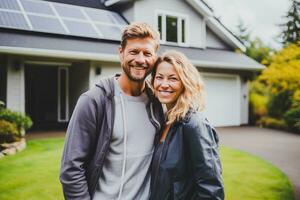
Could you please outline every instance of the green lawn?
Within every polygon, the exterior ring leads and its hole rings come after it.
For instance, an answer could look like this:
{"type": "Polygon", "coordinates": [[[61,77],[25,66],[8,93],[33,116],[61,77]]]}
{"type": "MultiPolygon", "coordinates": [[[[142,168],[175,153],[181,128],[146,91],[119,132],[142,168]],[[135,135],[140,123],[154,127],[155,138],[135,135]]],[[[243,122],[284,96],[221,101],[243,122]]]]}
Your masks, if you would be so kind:
{"type": "Polygon", "coordinates": [[[224,146],[221,150],[222,161],[223,165],[223,174],[225,185],[226,199],[229,200],[290,200],[294,199],[293,194],[293,189],[288,179],[285,174],[284,174],[271,164],[257,157],[251,155],[247,153],[235,150],[225,147],[224,146]]]}
{"type": "MultiPolygon", "coordinates": [[[[63,138],[33,140],[28,142],[28,146],[26,150],[14,156],[10,156],[0,160],[0,200],[14,200],[18,199],[27,200],[32,200],[63,199],[61,188],[58,177],[59,166],[63,143],[63,138]]],[[[226,195],[226,200],[258,200],[262,199],[279,200],[292,200],[292,188],[286,176],[273,166],[260,159],[243,152],[238,151],[223,147],[221,151],[226,195]]]]}

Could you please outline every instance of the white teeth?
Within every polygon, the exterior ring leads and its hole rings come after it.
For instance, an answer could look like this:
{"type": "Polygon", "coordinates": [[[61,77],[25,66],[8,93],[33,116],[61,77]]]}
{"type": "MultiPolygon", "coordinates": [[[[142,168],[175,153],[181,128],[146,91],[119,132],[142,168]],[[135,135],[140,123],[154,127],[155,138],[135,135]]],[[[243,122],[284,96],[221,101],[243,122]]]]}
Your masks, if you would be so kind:
{"type": "Polygon", "coordinates": [[[173,92],[170,91],[158,91],[163,94],[169,94],[173,92]]]}

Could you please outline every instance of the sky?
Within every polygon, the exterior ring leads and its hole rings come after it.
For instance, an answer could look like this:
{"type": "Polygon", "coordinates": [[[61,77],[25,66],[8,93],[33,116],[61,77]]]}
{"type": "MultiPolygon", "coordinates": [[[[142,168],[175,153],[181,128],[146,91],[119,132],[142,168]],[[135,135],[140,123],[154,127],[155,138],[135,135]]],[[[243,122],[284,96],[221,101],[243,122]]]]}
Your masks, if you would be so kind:
{"type": "Polygon", "coordinates": [[[281,31],[280,27],[277,26],[285,21],[282,16],[284,16],[288,10],[290,6],[290,0],[205,0],[209,6],[213,8],[216,17],[218,17],[225,26],[235,33],[237,31],[236,27],[240,18],[246,26],[251,30],[251,34],[252,38],[259,37],[266,44],[272,47],[277,49],[281,48],[281,44],[274,39],[281,31]]]}

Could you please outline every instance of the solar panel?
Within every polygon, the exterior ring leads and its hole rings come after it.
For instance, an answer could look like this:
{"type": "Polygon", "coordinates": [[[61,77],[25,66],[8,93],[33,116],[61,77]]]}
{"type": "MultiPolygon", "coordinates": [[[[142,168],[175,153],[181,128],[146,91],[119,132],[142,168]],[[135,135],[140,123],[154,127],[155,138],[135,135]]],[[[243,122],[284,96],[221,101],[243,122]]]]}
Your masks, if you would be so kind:
{"type": "Polygon", "coordinates": [[[102,22],[114,24],[116,23],[113,16],[112,16],[110,12],[102,10],[89,9],[85,9],[86,12],[91,19],[92,20],[98,22],[102,22]]]}
{"type": "Polygon", "coordinates": [[[51,15],[55,15],[54,14],[51,8],[48,3],[43,2],[31,1],[26,0],[22,0],[21,2],[25,11],[35,13],[51,15]]]}
{"type": "Polygon", "coordinates": [[[65,24],[70,32],[71,35],[87,36],[94,37],[100,37],[92,26],[91,24],[82,22],[67,20],[63,20],[65,24]]]}
{"type": "Polygon", "coordinates": [[[34,30],[46,32],[55,33],[61,33],[66,34],[66,32],[58,19],[54,18],[40,16],[32,15],[28,15],[28,17],[30,20],[34,30]]]}
{"type": "Polygon", "coordinates": [[[19,13],[15,13],[3,11],[0,11],[0,26],[15,28],[29,29],[29,27],[23,15],[19,13]]]}
{"type": "Polygon", "coordinates": [[[7,9],[16,10],[20,10],[20,8],[16,0],[0,0],[0,8],[7,9]]]}
{"type": "Polygon", "coordinates": [[[108,39],[112,39],[119,40],[121,37],[121,28],[117,26],[100,25],[96,25],[99,30],[100,30],[104,37],[108,39]]]}
{"type": "Polygon", "coordinates": [[[111,12],[111,14],[115,20],[117,24],[126,25],[127,25],[126,21],[118,14],[113,12],[111,12]]]}
{"type": "Polygon", "coordinates": [[[128,23],[117,13],[109,11],[66,4],[46,1],[36,0],[0,0],[0,27],[30,30],[32,31],[52,33],[77,36],[118,40],[121,38],[121,28],[128,23]],[[19,7],[18,1],[22,7],[19,7]]]}
{"type": "Polygon", "coordinates": [[[82,14],[80,9],[74,6],[67,6],[58,4],[54,4],[54,6],[56,10],[61,17],[66,17],[80,19],[85,19],[84,15],[82,14]]]}

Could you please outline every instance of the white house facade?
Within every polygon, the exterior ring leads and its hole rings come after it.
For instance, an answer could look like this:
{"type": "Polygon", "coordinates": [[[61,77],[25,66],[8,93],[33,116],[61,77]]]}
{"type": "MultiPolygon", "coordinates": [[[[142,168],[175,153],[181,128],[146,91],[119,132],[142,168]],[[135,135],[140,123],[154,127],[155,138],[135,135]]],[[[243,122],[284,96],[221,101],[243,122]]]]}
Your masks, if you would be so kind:
{"type": "Polygon", "coordinates": [[[185,53],[197,68],[204,78],[207,96],[205,114],[214,126],[237,126],[248,123],[248,80],[253,72],[263,69],[262,65],[242,54],[236,53],[236,49],[243,51],[245,48],[241,42],[215,18],[211,9],[203,0],[110,0],[106,1],[94,0],[85,1],[81,0],[74,1],[62,0],[0,0],[0,100],[5,102],[7,107],[13,110],[24,112],[32,117],[35,129],[49,129],[63,128],[67,125],[79,95],[95,85],[101,77],[110,76],[121,71],[117,50],[120,42],[121,30],[127,24],[134,21],[147,22],[160,31],[161,35],[161,44],[160,53],[169,49],[174,49],[185,53]]]}

